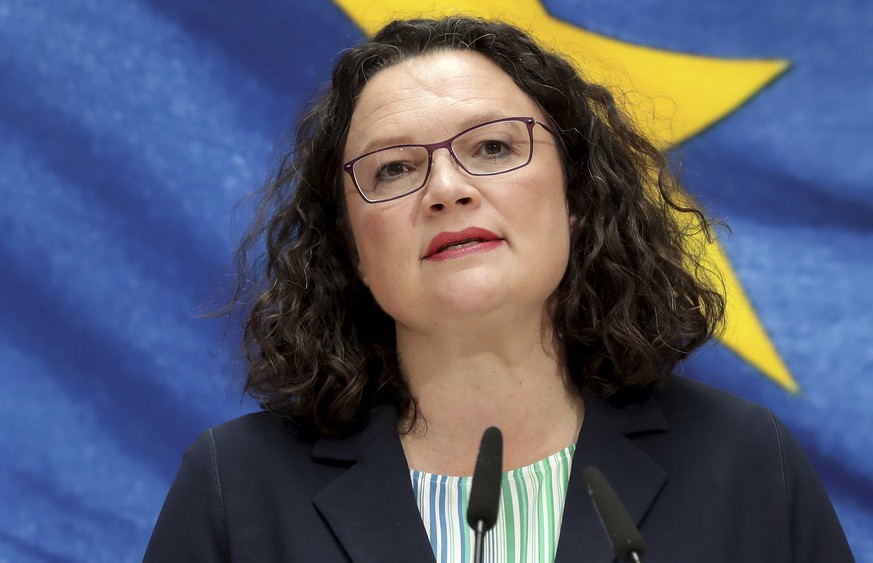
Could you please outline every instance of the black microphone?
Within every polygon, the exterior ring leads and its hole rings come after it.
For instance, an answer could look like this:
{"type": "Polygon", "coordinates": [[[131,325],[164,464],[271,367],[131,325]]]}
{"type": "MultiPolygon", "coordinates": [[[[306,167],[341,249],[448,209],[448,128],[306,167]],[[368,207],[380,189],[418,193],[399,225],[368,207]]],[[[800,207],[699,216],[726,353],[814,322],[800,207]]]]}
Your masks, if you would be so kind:
{"type": "Polygon", "coordinates": [[[583,475],[586,482],[589,494],[602,525],[618,558],[621,563],[629,562],[640,563],[642,557],[645,553],[645,546],[642,536],[634,524],[621,501],[600,470],[593,466],[586,466],[583,470],[583,475]]]}
{"type": "Polygon", "coordinates": [[[495,525],[498,513],[501,487],[501,479],[503,452],[503,440],[501,431],[495,427],[489,427],[483,434],[472,480],[467,512],[467,521],[475,532],[474,561],[480,563],[482,556],[482,541],[484,533],[489,530],[495,525]]]}

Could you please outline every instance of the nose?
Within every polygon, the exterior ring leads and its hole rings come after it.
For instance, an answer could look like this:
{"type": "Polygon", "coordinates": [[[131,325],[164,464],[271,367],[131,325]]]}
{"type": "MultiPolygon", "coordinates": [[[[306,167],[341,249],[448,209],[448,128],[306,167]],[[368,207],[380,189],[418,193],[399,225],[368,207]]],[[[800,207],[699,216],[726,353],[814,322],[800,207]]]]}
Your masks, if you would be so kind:
{"type": "Polygon", "coordinates": [[[430,174],[428,178],[422,203],[431,211],[438,212],[454,206],[469,206],[479,204],[479,192],[471,182],[473,178],[464,171],[448,150],[439,149],[433,153],[430,174]]]}

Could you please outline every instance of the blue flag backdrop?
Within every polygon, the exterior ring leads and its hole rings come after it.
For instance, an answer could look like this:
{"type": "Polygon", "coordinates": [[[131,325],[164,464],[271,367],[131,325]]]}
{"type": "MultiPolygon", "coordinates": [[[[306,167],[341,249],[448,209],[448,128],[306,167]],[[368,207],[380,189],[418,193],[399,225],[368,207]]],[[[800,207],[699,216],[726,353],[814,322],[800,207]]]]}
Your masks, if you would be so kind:
{"type": "MultiPolygon", "coordinates": [[[[206,427],[256,408],[237,391],[234,332],[223,341],[223,322],[196,318],[230,282],[232,246],[247,218],[243,207],[235,227],[232,207],[265,176],[273,144],[288,130],[306,99],[327,79],[334,55],[364,35],[351,16],[332,1],[129,0],[0,0],[0,494],[0,561],[138,561],[185,447],[206,427]]],[[[800,439],[826,483],[858,560],[873,563],[873,291],[873,5],[867,0],[793,0],[713,2],[690,0],[632,3],[603,0],[549,0],[543,4],[560,21],[630,44],[725,59],[780,59],[790,68],[751,99],[682,144],[688,189],[713,215],[727,219],[734,233],[720,242],[753,310],[800,390],[794,394],[722,344],[712,344],[684,366],[683,372],[769,406],[800,439]]]]}

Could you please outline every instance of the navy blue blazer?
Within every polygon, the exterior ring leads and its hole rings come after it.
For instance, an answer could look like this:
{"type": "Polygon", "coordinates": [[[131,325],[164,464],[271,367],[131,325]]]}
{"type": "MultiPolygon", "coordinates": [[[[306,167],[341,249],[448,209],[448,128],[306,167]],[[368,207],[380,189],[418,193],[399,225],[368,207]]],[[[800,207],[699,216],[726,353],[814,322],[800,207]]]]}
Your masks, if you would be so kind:
{"type": "MultiPolygon", "coordinates": [[[[669,384],[638,403],[612,406],[585,392],[585,416],[574,457],[555,562],[609,563],[615,558],[586,492],[581,469],[588,465],[599,466],[626,505],[647,543],[646,563],[708,562],[741,563],[840,563],[854,561],[831,504],[807,457],[780,421],[767,410],[697,382],[673,376],[669,384]]],[[[147,562],[291,561],[310,562],[420,562],[435,561],[412,491],[409,470],[397,433],[397,416],[391,407],[378,409],[361,431],[343,440],[304,439],[276,416],[263,412],[244,416],[203,433],[188,450],[156,524],[145,558],[147,562]]]]}

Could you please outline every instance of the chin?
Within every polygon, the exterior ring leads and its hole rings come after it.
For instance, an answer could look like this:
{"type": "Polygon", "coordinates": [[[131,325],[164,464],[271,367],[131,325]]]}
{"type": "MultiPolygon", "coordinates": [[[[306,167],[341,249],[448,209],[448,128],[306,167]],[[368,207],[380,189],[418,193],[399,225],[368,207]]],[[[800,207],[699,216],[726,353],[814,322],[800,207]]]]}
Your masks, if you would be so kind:
{"type": "Polygon", "coordinates": [[[499,275],[492,274],[486,282],[478,284],[470,283],[452,287],[444,293],[439,294],[437,300],[437,314],[444,318],[453,316],[460,321],[474,320],[478,318],[485,320],[496,313],[502,319],[508,315],[514,317],[527,311],[536,316],[542,309],[549,294],[540,292],[534,288],[516,287],[504,283],[499,275]]]}

